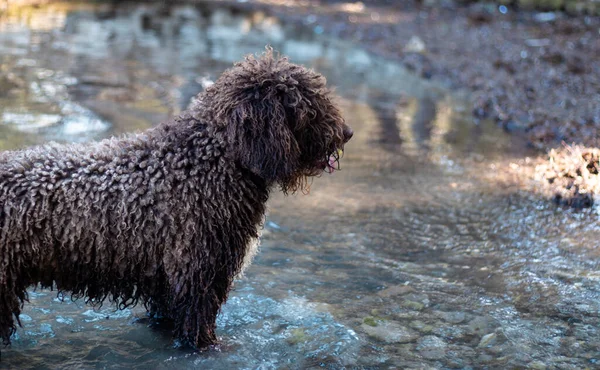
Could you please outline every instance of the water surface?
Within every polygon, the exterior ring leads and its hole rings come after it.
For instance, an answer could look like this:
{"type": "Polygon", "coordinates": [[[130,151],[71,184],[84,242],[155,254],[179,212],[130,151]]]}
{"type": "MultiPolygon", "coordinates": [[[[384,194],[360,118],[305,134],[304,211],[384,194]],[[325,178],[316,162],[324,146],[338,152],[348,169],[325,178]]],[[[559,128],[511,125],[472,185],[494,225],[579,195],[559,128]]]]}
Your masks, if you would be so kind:
{"type": "Polygon", "coordinates": [[[227,8],[120,4],[116,6],[58,4],[39,8],[12,9],[0,19],[0,149],[7,150],[50,141],[89,141],[147,128],[186,108],[193,96],[244,54],[261,52],[267,42],[295,61],[318,69],[336,86],[347,121],[356,130],[342,161],[342,171],[314,180],[310,194],[287,197],[277,193],[271,200],[261,251],[243,280],[238,281],[218,320],[219,347],[199,352],[173,345],[167,328],[147,320],[141,307],[117,312],[108,304],[98,311],[45,290],[32,291],[11,347],[2,350],[1,368],[240,368],[246,369],[349,368],[545,368],[576,369],[600,367],[600,230],[593,210],[578,213],[541,201],[500,175],[511,161],[527,154],[521,145],[489,123],[471,121],[465,96],[417,78],[393,62],[377,58],[352,45],[320,36],[321,29],[307,17],[305,28],[296,28],[260,12],[249,14],[227,8]]]}

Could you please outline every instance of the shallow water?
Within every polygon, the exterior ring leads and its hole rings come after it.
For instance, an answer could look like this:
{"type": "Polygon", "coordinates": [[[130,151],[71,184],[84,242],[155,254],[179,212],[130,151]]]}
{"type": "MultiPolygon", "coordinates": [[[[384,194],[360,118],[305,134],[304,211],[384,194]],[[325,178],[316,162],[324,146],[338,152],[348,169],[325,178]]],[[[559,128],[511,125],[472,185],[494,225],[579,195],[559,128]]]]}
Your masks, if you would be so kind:
{"type": "Polygon", "coordinates": [[[2,349],[1,368],[223,368],[266,369],[323,367],[328,368],[594,368],[600,366],[600,230],[594,210],[579,213],[559,208],[532,195],[495,172],[508,166],[512,159],[527,155],[521,145],[489,123],[474,123],[469,117],[465,97],[412,76],[396,64],[374,57],[351,45],[319,36],[320,28],[308,19],[305,29],[294,28],[264,14],[203,7],[159,7],[122,4],[115,8],[92,5],[55,5],[39,8],[11,9],[0,21],[0,149],[7,150],[48,141],[86,141],[150,127],[186,107],[192,97],[243,54],[260,52],[268,42],[295,61],[309,65],[324,73],[337,88],[347,121],[356,130],[342,161],[342,171],[314,180],[310,194],[284,198],[280,193],[272,198],[260,253],[244,278],[235,287],[217,322],[221,346],[200,352],[178,347],[171,342],[168,329],[146,320],[142,308],[116,311],[108,304],[96,312],[81,301],[62,300],[49,290],[33,291],[21,317],[22,325],[9,348],[2,349]]]}

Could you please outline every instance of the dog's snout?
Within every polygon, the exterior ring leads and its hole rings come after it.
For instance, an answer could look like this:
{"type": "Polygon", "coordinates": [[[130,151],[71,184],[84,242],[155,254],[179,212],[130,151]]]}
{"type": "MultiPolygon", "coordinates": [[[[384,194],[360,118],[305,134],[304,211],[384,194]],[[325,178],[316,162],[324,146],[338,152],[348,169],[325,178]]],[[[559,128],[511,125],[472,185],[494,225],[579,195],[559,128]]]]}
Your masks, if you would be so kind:
{"type": "Polygon", "coordinates": [[[348,142],[352,137],[354,133],[352,129],[348,126],[345,126],[343,130],[344,140],[346,142],[348,142]]]}

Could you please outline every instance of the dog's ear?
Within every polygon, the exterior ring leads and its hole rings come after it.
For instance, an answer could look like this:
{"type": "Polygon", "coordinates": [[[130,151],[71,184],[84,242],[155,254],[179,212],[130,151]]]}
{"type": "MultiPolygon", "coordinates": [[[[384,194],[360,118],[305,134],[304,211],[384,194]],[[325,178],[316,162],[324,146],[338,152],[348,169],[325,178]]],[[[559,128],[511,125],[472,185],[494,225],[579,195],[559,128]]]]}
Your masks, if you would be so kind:
{"type": "MultiPolygon", "coordinates": [[[[270,47],[261,57],[247,56],[244,61],[235,64],[234,67],[224,72],[216,82],[206,90],[203,98],[212,111],[216,124],[226,130],[227,140],[237,160],[246,168],[268,181],[277,181],[283,186],[287,183],[293,183],[301,158],[300,146],[298,141],[310,121],[315,119],[317,114],[314,99],[324,88],[325,79],[301,66],[290,63],[286,58],[275,55],[270,47]]],[[[302,151],[306,149],[303,143],[302,151]]]]}
{"type": "Polygon", "coordinates": [[[287,121],[295,119],[284,106],[281,95],[274,89],[265,89],[250,98],[239,102],[230,112],[229,121],[226,128],[227,136],[234,154],[239,163],[252,172],[270,182],[277,181],[283,181],[292,176],[298,164],[300,152],[299,146],[292,130],[292,122],[287,121]]]}

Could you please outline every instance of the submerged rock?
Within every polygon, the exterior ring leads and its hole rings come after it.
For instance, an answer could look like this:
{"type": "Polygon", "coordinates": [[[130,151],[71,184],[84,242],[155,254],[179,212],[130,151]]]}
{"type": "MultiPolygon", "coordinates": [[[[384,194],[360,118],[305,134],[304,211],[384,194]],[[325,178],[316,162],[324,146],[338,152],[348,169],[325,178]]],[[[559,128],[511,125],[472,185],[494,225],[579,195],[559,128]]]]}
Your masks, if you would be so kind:
{"type": "Polygon", "coordinates": [[[483,317],[476,317],[467,324],[466,329],[467,334],[477,336],[483,336],[488,330],[489,325],[489,321],[487,318],[483,317]]]}
{"type": "Polygon", "coordinates": [[[366,325],[370,326],[375,327],[379,325],[378,323],[379,319],[376,318],[371,316],[370,316],[363,318],[363,323],[366,325]]]}
{"type": "Polygon", "coordinates": [[[463,312],[437,312],[436,315],[445,321],[453,324],[457,324],[463,322],[466,318],[466,314],[463,312]]]}
{"type": "Polygon", "coordinates": [[[423,310],[425,306],[423,303],[407,300],[406,300],[401,303],[402,308],[403,307],[412,310],[419,311],[423,310]]]}
{"type": "Polygon", "coordinates": [[[376,327],[365,323],[360,326],[368,335],[385,343],[407,343],[415,341],[418,337],[416,333],[409,329],[404,327],[397,322],[389,321],[378,321],[376,327]]]}
{"type": "Polygon", "coordinates": [[[536,370],[545,370],[547,369],[547,365],[543,362],[539,361],[531,361],[527,366],[528,368],[536,370]]]}
{"type": "Polygon", "coordinates": [[[426,51],[426,47],[424,41],[420,38],[417,36],[412,36],[404,48],[404,52],[409,53],[423,53],[426,51]]]}
{"type": "Polygon", "coordinates": [[[407,285],[398,285],[396,286],[392,286],[381,291],[377,293],[379,295],[386,298],[391,297],[408,294],[409,293],[413,293],[415,290],[411,286],[407,285]]]}
{"type": "Polygon", "coordinates": [[[489,333],[491,334],[484,335],[481,339],[478,345],[479,348],[482,348],[487,347],[495,343],[496,343],[497,337],[498,336],[494,333],[489,333]]]}
{"type": "Polygon", "coordinates": [[[420,355],[425,358],[431,360],[438,360],[443,358],[446,356],[447,346],[446,342],[442,339],[436,336],[430,335],[419,339],[416,349],[419,351],[420,355]]]}
{"type": "Polygon", "coordinates": [[[297,329],[293,329],[290,331],[290,335],[286,340],[290,345],[294,345],[299,343],[306,342],[308,339],[304,329],[300,328],[295,328],[297,329]]]}

